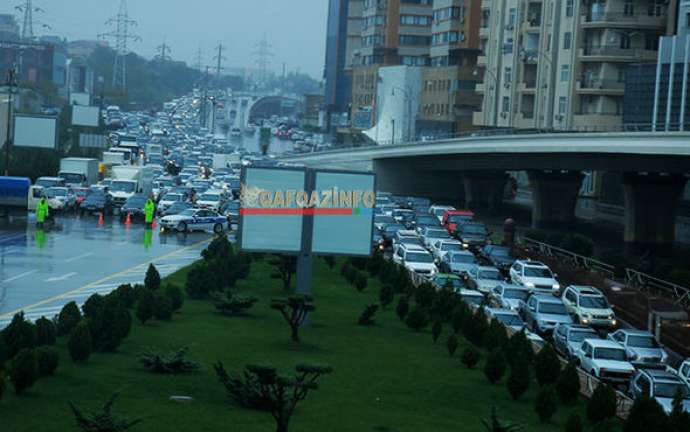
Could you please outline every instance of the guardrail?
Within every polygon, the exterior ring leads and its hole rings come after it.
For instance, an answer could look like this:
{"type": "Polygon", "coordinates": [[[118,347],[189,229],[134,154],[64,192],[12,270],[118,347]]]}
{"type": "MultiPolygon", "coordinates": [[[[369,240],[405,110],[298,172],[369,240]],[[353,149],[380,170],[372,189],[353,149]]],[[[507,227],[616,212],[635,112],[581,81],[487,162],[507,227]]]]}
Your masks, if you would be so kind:
{"type": "Polygon", "coordinates": [[[626,278],[625,284],[641,292],[654,294],[660,292],[674,296],[674,304],[678,305],[690,311],[690,288],[684,287],[675,283],[663,280],[630,268],[625,268],[626,278]]]}
{"type": "Polygon", "coordinates": [[[615,266],[603,262],[592,258],[577,254],[568,250],[535,240],[528,237],[522,237],[521,239],[524,245],[533,250],[535,250],[544,255],[562,260],[576,267],[600,273],[610,279],[613,279],[615,275],[615,266]]]}

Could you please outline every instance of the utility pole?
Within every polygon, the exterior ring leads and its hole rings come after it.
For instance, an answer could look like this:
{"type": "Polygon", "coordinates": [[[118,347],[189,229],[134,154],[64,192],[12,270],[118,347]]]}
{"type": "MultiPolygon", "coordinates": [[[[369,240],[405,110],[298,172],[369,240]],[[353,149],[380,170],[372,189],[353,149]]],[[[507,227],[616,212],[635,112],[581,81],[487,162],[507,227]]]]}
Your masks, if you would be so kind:
{"type": "Polygon", "coordinates": [[[260,80],[263,86],[265,85],[267,80],[267,72],[270,65],[271,60],[269,60],[273,57],[272,46],[268,42],[264,33],[262,40],[259,43],[255,45],[256,51],[253,53],[256,57],[256,63],[259,69],[260,75],[260,80]]]}
{"type": "Polygon", "coordinates": [[[123,93],[126,93],[126,57],[129,53],[128,48],[128,40],[141,41],[139,36],[130,33],[130,27],[136,27],[137,22],[129,17],[127,10],[127,5],[126,0],[121,0],[118,14],[108,20],[105,24],[115,29],[99,35],[101,39],[110,38],[115,40],[116,57],[114,62],[112,86],[116,89],[120,89],[123,93]]]}
{"type": "Polygon", "coordinates": [[[205,128],[207,113],[207,105],[206,107],[208,96],[208,84],[209,66],[206,66],[206,70],[203,79],[203,94],[200,109],[200,126],[205,128]]]}
{"type": "Polygon", "coordinates": [[[14,64],[8,71],[6,81],[6,85],[8,89],[8,94],[7,121],[6,130],[5,153],[4,175],[9,176],[10,159],[12,142],[12,130],[11,126],[12,122],[13,96],[15,89],[17,86],[17,72],[16,67],[14,64]]]}
{"type": "Polygon", "coordinates": [[[199,46],[196,57],[196,68],[200,73],[203,72],[203,54],[201,46],[199,46]]]}
{"type": "Polygon", "coordinates": [[[213,58],[216,62],[216,85],[219,86],[220,80],[220,76],[221,72],[224,68],[222,65],[224,60],[227,58],[223,56],[223,53],[226,48],[224,47],[222,43],[218,43],[220,44],[216,48],[217,52],[216,56],[213,58]]]}
{"type": "Polygon", "coordinates": [[[161,62],[171,61],[172,59],[170,56],[171,50],[170,48],[164,40],[164,42],[156,48],[158,54],[156,56],[156,60],[160,61],[161,62]]]}
{"type": "Polygon", "coordinates": [[[23,25],[22,30],[21,37],[23,41],[29,42],[33,41],[35,37],[33,28],[34,28],[33,12],[45,12],[42,8],[33,6],[33,0],[23,0],[21,4],[15,7],[16,10],[23,13],[23,25]]]}

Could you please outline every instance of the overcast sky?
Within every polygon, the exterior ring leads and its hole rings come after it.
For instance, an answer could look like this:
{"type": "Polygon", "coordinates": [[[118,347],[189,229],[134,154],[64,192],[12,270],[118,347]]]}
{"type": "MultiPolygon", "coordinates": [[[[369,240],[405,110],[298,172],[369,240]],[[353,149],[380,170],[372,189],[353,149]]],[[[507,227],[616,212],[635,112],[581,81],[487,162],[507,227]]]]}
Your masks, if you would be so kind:
{"type": "MultiPolygon", "coordinates": [[[[195,64],[197,50],[201,45],[205,64],[214,64],[212,50],[221,42],[228,47],[226,66],[254,66],[255,58],[252,54],[264,33],[275,55],[272,59],[271,70],[280,71],[284,62],[289,71],[298,69],[321,80],[325,51],[325,35],[328,0],[128,0],[128,7],[131,18],[139,22],[134,32],[143,38],[141,42],[132,43],[130,49],[147,58],[154,57],[157,47],[165,41],[171,46],[173,58],[195,64]]],[[[34,5],[42,8],[46,12],[35,14],[34,20],[51,26],[52,30],[42,29],[40,25],[35,25],[35,33],[40,34],[55,34],[72,39],[94,39],[100,33],[111,30],[103,23],[118,12],[119,0],[34,0],[34,5]]],[[[14,13],[12,5],[23,3],[19,0],[5,0],[0,7],[1,13],[14,13]]],[[[20,26],[22,21],[17,10],[20,26]]]]}

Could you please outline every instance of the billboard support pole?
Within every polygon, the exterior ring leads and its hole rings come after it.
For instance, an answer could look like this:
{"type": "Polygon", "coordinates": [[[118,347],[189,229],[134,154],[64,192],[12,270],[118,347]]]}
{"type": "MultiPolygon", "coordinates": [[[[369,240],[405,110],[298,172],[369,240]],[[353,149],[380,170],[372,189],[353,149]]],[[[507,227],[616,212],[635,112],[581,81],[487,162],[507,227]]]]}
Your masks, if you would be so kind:
{"type": "MultiPolygon", "coordinates": [[[[307,214],[303,217],[302,240],[301,251],[298,256],[296,265],[297,281],[296,294],[303,295],[312,296],[312,290],[313,263],[312,248],[312,243],[314,216],[311,214],[307,214]]],[[[316,172],[312,169],[307,169],[305,177],[305,191],[309,197],[316,186],[316,172]]]]}
{"type": "Polygon", "coordinates": [[[16,70],[13,65],[8,71],[6,84],[8,88],[7,124],[6,133],[5,152],[4,175],[9,176],[10,159],[12,140],[11,134],[12,130],[11,125],[12,119],[13,97],[14,88],[16,85],[16,70]]]}

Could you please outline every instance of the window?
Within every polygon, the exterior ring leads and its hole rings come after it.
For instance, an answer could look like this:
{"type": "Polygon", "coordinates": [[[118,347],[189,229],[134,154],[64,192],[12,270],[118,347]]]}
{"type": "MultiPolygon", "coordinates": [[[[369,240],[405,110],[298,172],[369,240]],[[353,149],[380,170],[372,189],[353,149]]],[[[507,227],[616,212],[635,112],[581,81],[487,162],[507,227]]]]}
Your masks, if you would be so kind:
{"type": "Polygon", "coordinates": [[[566,64],[565,64],[561,66],[561,82],[566,82],[570,80],[570,65],[566,64]]]}
{"type": "Polygon", "coordinates": [[[516,19],[516,10],[515,8],[511,8],[509,11],[509,20],[508,25],[512,27],[513,26],[515,25],[516,19]]]}
{"type": "Polygon", "coordinates": [[[623,49],[630,49],[631,45],[631,38],[629,34],[621,34],[620,37],[620,48],[623,49]]]}
{"type": "Polygon", "coordinates": [[[430,16],[418,15],[400,15],[400,24],[405,25],[427,26],[430,25],[432,20],[430,16]]]}
{"type": "Polygon", "coordinates": [[[507,113],[508,112],[510,111],[510,99],[508,96],[504,96],[502,100],[502,111],[507,113]]]}
{"type": "Polygon", "coordinates": [[[563,48],[564,50],[568,50],[571,49],[572,39],[572,33],[570,32],[566,32],[564,33],[563,42],[563,48]]]}
{"type": "Polygon", "coordinates": [[[631,16],[634,15],[634,4],[632,0],[626,0],[624,4],[624,9],[623,14],[627,16],[631,16]]]}
{"type": "Polygon", "coordinates": [[[566,17],[571,17],[573,16],[574,0],[567,0],[566,3],[566,9],[565,11],[566,17]]]}
{"type": "Polygon", "coordinates": [[[513,52],[513,38],[508,38],[504,44],[503,47],[503,53],[505,54],[509,54],[513,52]]]}
{"type": "Polygon", "coordinates": [[[429,45],[431,41],[431,37],[427,36],[411,35],[399,35],[399,45],[429,45]]]}
{"type": "MultiPolygon", "coordinates": [[[[559,114],[564,116],[567,110],[567,99],[564,95],[559,98],[559,114]]],[[[575,301],[574,298],[575,297],[573,294],[573,302],[575,301]]]]}
{"type": "Polygon", "coordinates": [[[504,82],[508,84],[512,82],[512,68],[508,67],[506,67],[504,71],[504,82]]]}

